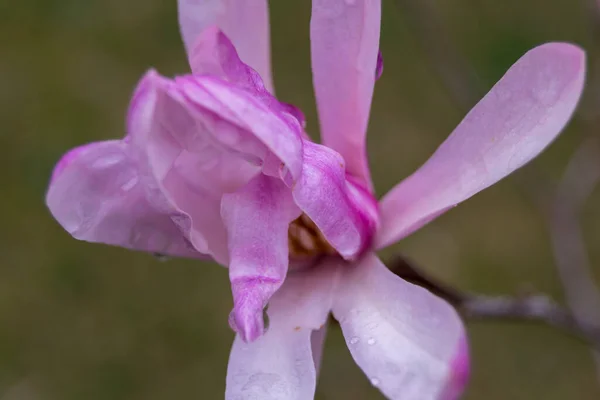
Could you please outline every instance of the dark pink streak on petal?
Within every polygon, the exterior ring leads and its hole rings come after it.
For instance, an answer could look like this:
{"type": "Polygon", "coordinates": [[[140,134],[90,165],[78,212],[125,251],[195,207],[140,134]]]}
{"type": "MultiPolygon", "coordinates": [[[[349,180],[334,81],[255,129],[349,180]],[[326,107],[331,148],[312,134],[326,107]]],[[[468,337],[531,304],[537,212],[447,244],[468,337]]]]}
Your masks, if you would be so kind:
{"type": "Polygon", "coordinates": [[[375,74],[376,80],[380,79],[382,75],[384,67],[384,61],[381,50],[380,52],[379,50],[377,57],[377,64],[375,74]]]}

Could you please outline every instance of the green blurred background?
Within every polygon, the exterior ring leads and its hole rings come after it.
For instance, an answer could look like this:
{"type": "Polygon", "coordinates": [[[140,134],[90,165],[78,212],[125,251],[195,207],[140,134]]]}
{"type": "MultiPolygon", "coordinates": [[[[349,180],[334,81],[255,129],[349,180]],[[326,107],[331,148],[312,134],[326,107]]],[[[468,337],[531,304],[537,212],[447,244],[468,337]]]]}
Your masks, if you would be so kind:
{"type": "MultiPolygon", "coordinates": [[[[145,254],[75,241],[52,219],[43,203],[50,170],[64,151],[83,142],[122,137],[125,112],[133,86],[151,65],[167,76],[186,72],[188,68],[176,24],[176,0],[5,0],[0,3],[0,167],[1,188],[0,315],[0,400],[223,399],[226,364],[233,335],[226,323],[231,303],[226,269],[207,263],[185,260],[161,262],[145,254]]],[[[428,47],[452,42],[486,91],[518,57],[534,45],[553,40],[577,42],[593,55],[596,46],[583,0],[457,0],[433,4],[446,32],[421,29],[432,20],[417,18],[412,7],[385,0],[381,46],[385,59],[385,72],[377,84],[368,141],[372,168],[379,196],[421,164],[466,113],[465,104],[458,104],[440,78],[445,62],[431,62],[428,47]]],[[[530,166],[455,209],[385,253],[384,257],[402,251],[437,277],[463,289],[493,294],[513,293],[529,287],[562,298],[544,218],[522,189],[520,178],[533,171],[556,179],[583,136],[581,112],[557,142],[530,166]]],[[[548,327],[517,323],[472,322],[468,326],[472,343],[473,375],[466,399],[600,399],[600,386],[589,351],[583,344],[548,327]]],[[[310,1],[272,0],[271,7],[275,80],[279,97],[304,109],[311,133],[318,133],[311,82],[308,32],[310,1]]],[[[329,334],[316,399],[382,399],[354,364],[336,327],[329,334]]],[[[584,229],[593,266],[600,270],[600,247],[594,244],[600,233],[600,190],[596,190],[583,213],[584,229]]],[[[591,116],[597,111],[591,100],[581,107],[591,116]]]]}

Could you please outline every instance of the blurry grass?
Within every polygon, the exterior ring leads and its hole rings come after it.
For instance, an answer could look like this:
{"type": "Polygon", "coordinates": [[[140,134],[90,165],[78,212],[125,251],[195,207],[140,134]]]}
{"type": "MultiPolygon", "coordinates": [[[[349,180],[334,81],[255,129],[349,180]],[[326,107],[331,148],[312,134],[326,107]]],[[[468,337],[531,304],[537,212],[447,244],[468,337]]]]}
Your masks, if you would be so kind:
{"type": "MultiPolygon", "coordinates": [[[[130,93],[142,73],[152,65],[167,75],[188,71],[177,30],[175,1],[142,0],[119,1],[23,0],[0,6],[0,118],[2,125],[0,144],[5,151],[0,160],[3,187],[1,199],[3,249],[0,256],[0,399],[26,398],[70,400],[222,398],[228,352],[233,335],[225,323],[231,303],[226,272],[219,266],[177,259],[163,264],[144,254],[74,241],[52,220],[44,206],[43,197],[52,165],[66,149],[85,142],[122,136],[123,119],[130,93]]],[[[515,292],[526,285],[561,297],[543,220],[511,178],[472,199],[383,254],[403,251],[433,273],[465,289],[497,293],[515,292]]],[[[369,137],[369,149],[377,190],[380,195],[421,164],[463,116],[450,100],[413,33],[391,0],[384,3],[382,47],[386,63],[384,76],[377,86],[369,137]]],[[[469,325],[473,358],[473,378],[466,399],[597,399],[600,394],[588,350],[578,342],[544,327],[516,324],[477,324],[469,325]]],[[[436,2],[453,38],[488,89],[525,50],[544,41],[561,40],[588,43],[582,9],[569,0],[481,1],[436,2]]],[[[312,135],[318,132],[311,84],[308,34],[309,2],[272,2],[274,68],[278,95],[306,111],[312,135]]],[[[352,362],[338,330],[330,330],[317,396],[320,400],[381,398],[352,362]]],[[[536,163],[549,176],[557,176],[581,134],[575,122],[536,163]]],[[[592,260],[596,268],[600,263],[600,210],[597,190],[583,218],[592,260]]]]}

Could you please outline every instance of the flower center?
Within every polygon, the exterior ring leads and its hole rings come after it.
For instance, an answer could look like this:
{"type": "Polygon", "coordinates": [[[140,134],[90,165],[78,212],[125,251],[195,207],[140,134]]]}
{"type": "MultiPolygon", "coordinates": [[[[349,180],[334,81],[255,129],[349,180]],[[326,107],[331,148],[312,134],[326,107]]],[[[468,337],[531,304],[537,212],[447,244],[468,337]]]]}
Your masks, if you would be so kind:
{"type": "Polygon", "coordinates": [[[303,214],[292,222],[289,227],[288,234],[288,243],[290,256],[295,257],[306,257],[325,254],[326,255],[333,255],[337,254],[336,250],[330,245],[316,225],[307,215],[303,214]]]}

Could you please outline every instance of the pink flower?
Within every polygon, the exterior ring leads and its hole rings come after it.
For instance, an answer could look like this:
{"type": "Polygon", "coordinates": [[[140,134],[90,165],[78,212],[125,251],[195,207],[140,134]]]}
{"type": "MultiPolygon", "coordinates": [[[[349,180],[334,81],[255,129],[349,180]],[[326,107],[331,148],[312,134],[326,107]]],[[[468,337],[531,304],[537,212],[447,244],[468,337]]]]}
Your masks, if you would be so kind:
{"type": "Polygon", "coordinates": [[[585,56],[573,44],[553,43],[534,48],[520,59],[465,118],[425,164],[376,203],[365,151],[365,136],[374,84],[383,67],[379,50],[380,0],[314,0],[310,32],[314,82],[324,145],[312,143],[304,131],[304,117],[299,110],[274,98],[271,89],[267,1],[215,0],[211,1],[179,0],[180,23],[193,74],[169,80],[150,70],[139,84],[131,102],[125,139],[88,144],[68,152],[55,168],[47,195],[47,205],[60,224],[77,239],[178,256],[213,259],[229,268],[234,304],[230,322],[238,334],[233,345],[227,376],[226,399],[313,399],[328,314],[332,313],[339,322],[354,359],[373,383],[390,399],[454,399],[460,395],[468,377],[469,364],[465,330],[453,307],[423,289],[405,282],[386,269],[374,252],[408,235],[447,210],[494,183],[535,157],[555,138],[569,120],[583,88],[585,56]],[[268,305],[269,328],[264,331],[262,310],[268,305]]]}

